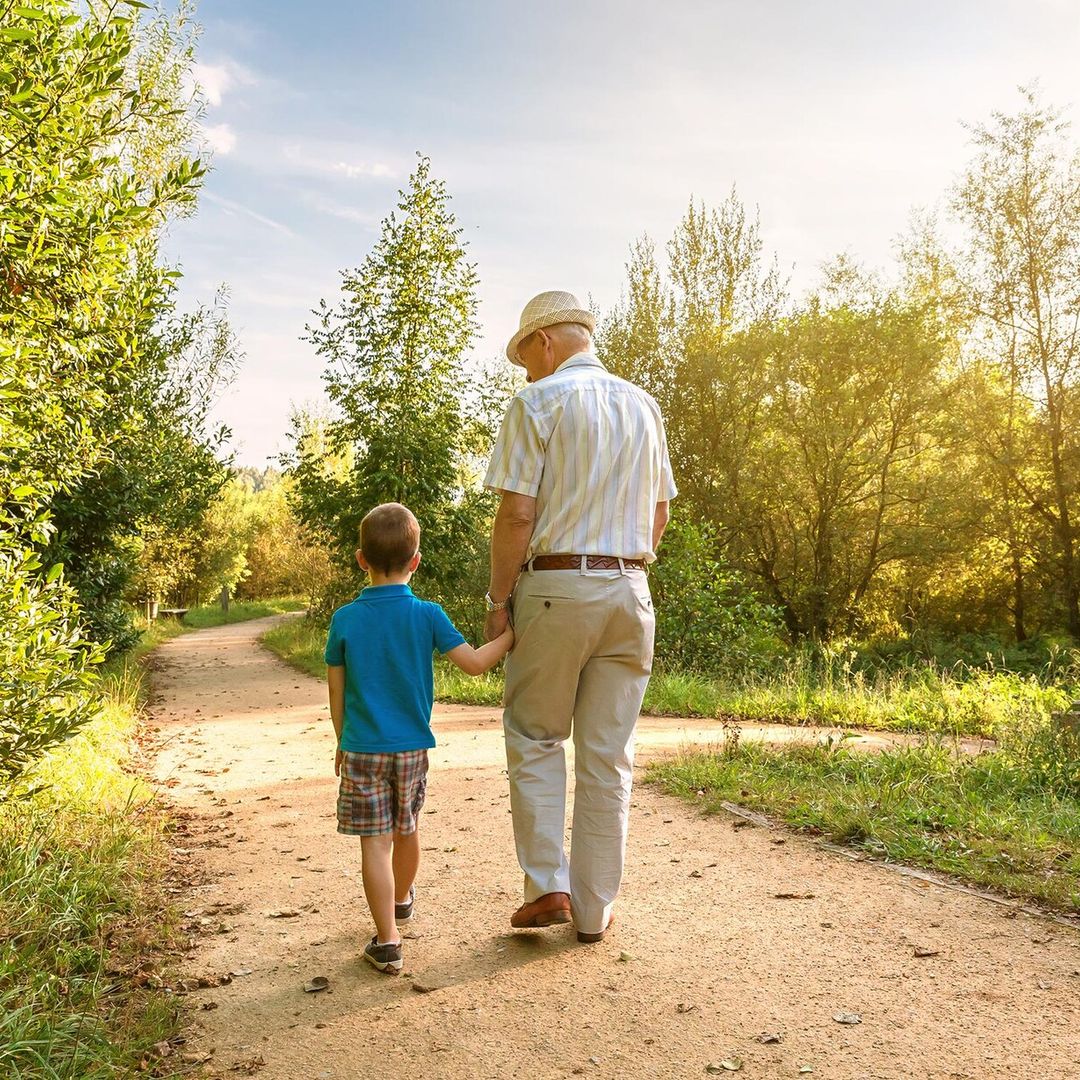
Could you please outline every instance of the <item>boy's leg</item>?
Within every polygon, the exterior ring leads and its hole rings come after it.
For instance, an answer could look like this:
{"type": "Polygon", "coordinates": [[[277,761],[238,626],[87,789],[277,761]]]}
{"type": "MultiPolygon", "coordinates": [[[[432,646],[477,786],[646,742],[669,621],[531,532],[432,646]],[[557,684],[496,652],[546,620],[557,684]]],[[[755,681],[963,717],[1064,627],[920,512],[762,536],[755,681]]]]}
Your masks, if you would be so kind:
{"type": "Polygon", "coordinates": [[[407,834],[395,833],[393,839],[392,865],[395,891],[395,902],[399,904],[407,903],[418,871],[420,860],[420,847],[418,829],[407,834]]]}
{"type": "Polygon", "coordinates": [[[362,855],[362,876],[364,892],[376,926],[378,942],[388,944],[400,941],[394,918],[394,876],[392,862],[393,833],[361,837],[362,855]]]}
{"type": "Polygon", "coordinates": [[[392,866],[395,885],[395,902],[405,904],[409,901],[411,888],[415,880],[420,860],[420,849],[418,831],[418,819],[426,797],[428,762],[428,752],[424,749],[393,753],[394,821],[392,866]]]}

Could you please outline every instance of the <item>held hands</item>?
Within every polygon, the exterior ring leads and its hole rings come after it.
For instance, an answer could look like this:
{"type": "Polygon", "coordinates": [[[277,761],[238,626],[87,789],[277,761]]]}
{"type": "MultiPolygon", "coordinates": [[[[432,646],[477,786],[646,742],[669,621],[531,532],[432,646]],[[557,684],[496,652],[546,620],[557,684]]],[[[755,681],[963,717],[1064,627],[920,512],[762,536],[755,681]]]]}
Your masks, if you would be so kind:
{"type": "Polygon", "coordinates": [[[489,612],[486,618],[484,636],[487,643],[501,636],[509,628],[509,610],[505,610],[489,612]]]}

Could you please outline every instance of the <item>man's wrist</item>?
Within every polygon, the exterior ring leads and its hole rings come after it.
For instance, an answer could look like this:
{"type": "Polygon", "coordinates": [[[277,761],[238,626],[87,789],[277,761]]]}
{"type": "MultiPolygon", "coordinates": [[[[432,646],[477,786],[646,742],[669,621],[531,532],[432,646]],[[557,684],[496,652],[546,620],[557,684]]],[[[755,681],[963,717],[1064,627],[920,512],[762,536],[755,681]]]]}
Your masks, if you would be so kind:
{"type": "Polygon", "coordinates": [[[501,600],[494,599],[490,590],[484,596],[486,610],[490,613],[506,610],[509,602],[509,596],[501,600]]]}

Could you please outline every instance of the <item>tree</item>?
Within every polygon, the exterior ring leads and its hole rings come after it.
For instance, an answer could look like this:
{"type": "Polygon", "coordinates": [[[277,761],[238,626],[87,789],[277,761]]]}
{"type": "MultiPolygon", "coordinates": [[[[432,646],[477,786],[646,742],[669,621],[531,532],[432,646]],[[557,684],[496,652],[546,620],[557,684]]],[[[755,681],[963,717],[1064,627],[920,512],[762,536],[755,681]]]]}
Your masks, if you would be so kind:
{"type": "MultiPolygon", "coordinates": [[[[940,535],[923,513],[943,444],[934,429],[945,399],[940,377],[940,341],[919,312],[890,297],[865,299],[859,304],[850,296],[837,306],[826,307],[818,297],[777,326],[766,351],[771,387],[760,405],[763,417],[759,436],[730,462],[730,485],[740,500],[718,500],[734,563],[761,579],[768,598],[780,608],[791,633],[820,640],[864,628],[861,608],[877,576],[888,564],[940,549],[940,535]]],[[[754,355],[762,353],[759,333],[749,343],[754,355]]]]}
{"type": "MultiPolygon", "coordinates": [[[[247,574],[237,594],[245,598],[259,599],[279,596],[300,595],[314,605],[333,581],[332,567],[325,546],[316,542],[295,515],[290,498],[292,480],[278,476],[270,483],[266,483],[266,473],[254,478],[260,486],[252,486],[252,515],[255,523],[246,553],[247,574]]],[[[245,470],[239,470],[238,477],[251,485],[251,477],[245,477],[245,470]]]]}
{"type": "MultiPolygon", "coordinates": [[[[76,589],[84,621],[92,637],[122,652],[139,636],[132,622],[129,591],[137,575],[144,539],[170,540],[179,551],[187,534],[202,524],[205,514],[230,475],[221,451],[229,430],[211,425],[208,416],[222,386],[230,379],[236,363],[236,345],[225,315],[224,296],[215,305],[181,316],[168,311],[143,345],[136,373],[126,387],[111,396],[97,427],[110,441],[102,462],[93,472],[54,498],[50,508],[54,533],[44,559],[49,563],[64,563],[66,580],[76,589]]],[[[155,599],[165,595],[154,591],[138,599],[155,599]]]]}
{"type": "Polygon", "coordinates": [[[190,572],[180,579],[178,587],[179,598],[183,606],[194,606],[218,597],[224,589],[231,592],[248,574],[247,551],[258,524],[250,489],[241,481],[232,478],[209,504],[198,523],[190,531],[186,542],[191,555],[190,572]]]}
{"type": "Polygon", "coordinates": [[[939,375],[945,348],[932,308],[883,291],[845,259],[830,266],[818,294],[796,308],[789,304],[777,268],[764,263],[758,223],[750,220],[733,192],[719,212],[692,205],[668,246],[667,277],[660,273],[651,244],[639,241],[631,253],[627,294],[602,327],[599,341],[605,363],[655,394],[665,415],[681,504],[716,544],[712,559],[756,579],[763,599],[781,613],[790,636],[822,639],[863,626],[870,593],[885,566],[932,547],[933,529],[918,516],[926,498],[939,436],[934,432],[945,390],[939,375]]]}
{"type": "Polygon", "coordinates": [[[765,265],[759,220],[749,218],[734,189],[721,207],[713,210],[692,202],[667,246],[667,277],[658,269],[653,244],[645,237],[632,247],[626,294],[601,326],[598,336],[598,351],[611,370],[639,384],[655,397],[665,418],[670,453],[682,500],[710,519],[718,490],[717,468],[726,455],[734,453],[753,433],[759,418],[758,405],[765,391],[761,366],[751,364],[748,350],[735,357],[725,346],[736,336],[773,323],[785,304],[785,286],[775,264],[765,265]]]}
{"type": "Polygon", "coordinates": [[[1033,89],[1021,89],[1024,105],[1013,115],[995,113],[991,124],[973,129],[976,154],[954,194],[953,207],[968,236],[960,259],[962,290],[978,334],[971,351],[1000,367],[1002,385],[1037,416],[1035,428],[1023,456],[1013,436],[1011,410],[983,445],[987,455],[1023,499],[1029,513],[1040,519],[1053,535],[1056,551],[1056,583],[1067,631],[1080,641],[1080,357],[1080,154],[1065,141],[1068,128],[1059,111],[1042,104],[1033,89]]]}
{"type": "Polygon", "coordinates": [[[33,7],[5,6],[0,12],[0,80],[5,102],[0,114],[0,201],[4,205],[0,241],[0,595],[4,608],[0,638],[0,774],[10,781],[42,750],[66,737],[92,716],[95,705],[85,692],[100,651],[80,631],[73,595],[56,568],[44,567],[39,553],[50,537],[49,505],[58,494],[70,490],[102,463],[107,446],[97,426],[113,395],[128,386],[174,275],[155,260],[155,237],[169,214],[191,203],[203,168],[177,143],[167,153],[165,133],[177,133],[178,119],[168,80],[155,81],[154,70],[175,72],[190,55],[188,41],[163,18],[140,26],[125,4],[86,7],[63,0],[42,0],[33,7]]]}
{"type": "Polygon", "coordinates": [[[454,609],[475,614],[475,604],[463,605],[463,582],[479,597],[485,515],[490,512],[490,498],[476,489],[476,461],[490,445],[495,415],[503,401],[471,373],[464,360],[476,332],[476,270],[468,261],[443,183],[431,177],[429,159],[421,158],[395,209],[383,223],[381,238],[358,269],[342,272],[342,299],[334,309],[322,300],[307,336],[326,363],[322,380],[336,412],[317,435],[294,432],[294,449],[289,461],[299,519],[311,530],[328,534],[344,573],[355,589],[360,580],[352,559],[360,520],[373,505],[390,500],[405,503],[416,513],[423,530],[423,575],[428,592],[454,609]]]}

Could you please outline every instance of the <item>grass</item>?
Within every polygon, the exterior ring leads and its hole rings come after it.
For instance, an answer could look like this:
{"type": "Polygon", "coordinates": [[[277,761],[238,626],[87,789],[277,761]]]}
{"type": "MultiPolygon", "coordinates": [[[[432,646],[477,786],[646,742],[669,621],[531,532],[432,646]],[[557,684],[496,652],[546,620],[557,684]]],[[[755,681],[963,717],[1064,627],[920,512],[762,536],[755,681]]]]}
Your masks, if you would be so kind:
{"type": "Polygon", "coordinates": [[[177,1015],[174,1000],[138,986],[156,967],[176,928],[164,894],[167,823],[149,788],[128,770],[143,691],[141,657],[157,642],[182,631],[178,625],[157,624],[134,651],[108,667],[101,682],[102,713],[78,735],[45,757],[26,783],[35,792],[0,804],[0,1076],[32,1080],[100,1080],[135,1074],[148,1059],[150,1047],[176,1033],[177,1015]]]}
{"type": "Polygon", "coordinates": [[[729,740],[721,752],[689,752],[650,767],[646,779],[672,794],[698,802],[707,811],[717,812],[724,800],[768,813],[786,824],[891,860],[943,872],[969,883],[1038,902],[1069,914],[1080,913],[1080,765],[1076,747],[1064,747],[1048,728],[991,752],[968,757],[941,741],[875,755],[846,749],[840,740],[830,745],[800,745],[781,749],[729,740]]]}
{"type": "Polygon", "coordinates": [[[223,612],[219,604],[211,604],[189,609],[182,619],[183,626],[200,629],[241,622],[287,612],[303,611],[306,606],[305,601],[295,598],[272,598],[267,600],[231,602],[227,612],[223,612]]]}
{"type": "Polygon", "coordinates": [[[502,707],[504,680],[501,671],[497,669],[480,676],[469,676],[452,664],[443,660],[437,660],[435,664],[435,694],[438,701],[489,707],[502,707]]]}
{"type": "Polygon", "coordinates": [[[283,621],[260,636],[260,641],[277,655],[299,670],[320,679],[325,679],[325,666],[323,655],[326,639],[326,629],[312,620],[306,618],[283,621]]]}
{"type": "Polygon", "coordinates": [[[649,714],[714,718],[735,717],[739,720],[988,737],[995,738],[1014,723],[1017,717],[1034,711],[1044,719],[1067,706],[1071,696],[1062,688],[1043,685],[1036,676],[997,671],[970,671],[959,675],[927,668],[899,672],[815,674],[805,666],[792,664],[775,672],[722,680],[675,673],[661,673],[653,678],[644,705],[649,714]]]}
{"type": "MultiPolygon", "coordinates": [[[[972,671],[960,676],[927,668],[903,673],[831,673],[815,676],[807,666],[791,665],[771,675],[748,675],[740,679],[710,679],[690,674],[658,671],[652,678],[642,707],[647,714],[719,719],[733,717],[746,721],[997,737],[1031,715],[1043,722],[1071,700],[1065,689],[1043,686],[1035,676],[996,671],[972,671]]],[[[322,679],[325,630],[313,621],[297,619],[273,628],[260,639],[273,651],[297,668],[322,679]]],[[[503,685],[499,670],[477,679],[466,676],[448,663],[436,662],[436,698],[441,701],[490,706],[501,704],[503,685]]]]}

